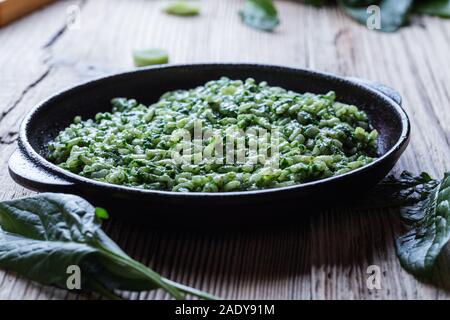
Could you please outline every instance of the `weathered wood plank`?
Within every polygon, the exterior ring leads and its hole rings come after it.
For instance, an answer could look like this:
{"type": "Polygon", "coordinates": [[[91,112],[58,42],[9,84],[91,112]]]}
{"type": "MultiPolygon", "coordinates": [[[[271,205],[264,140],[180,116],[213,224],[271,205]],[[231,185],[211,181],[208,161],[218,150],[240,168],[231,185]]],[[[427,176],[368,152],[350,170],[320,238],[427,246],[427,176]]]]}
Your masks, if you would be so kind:
{"type": "MultiPolygon", "coordinates": [[[[411,144],[395,170],[428,171],[435,175],[450,169],[449,120],[449,71],[450,21],[432,18],[423,19],[423,27],[416,25],[391,35],[367,31],[333,8],[318,9],[287,1],[278,2],[282,23],[274,34],[259,32],[242,25],[236,13],[241,1],[202,1],[202,14],[198,17],[184,19],[163,14],[159,9],[163,1],[128,0],[60,1],[59,2],[0,31],[0,41],[8,50],[0,50],[0,67],[2,78],[0,116],[0,199],[14,198],[31,193],[12,183],[7,173],[7,159],[15,147],[13,142],[19,121],[33,104],[62,88],[107,73],[132,68],[130,51],[134,48],[160,47],[169,50],[172,63],[227,61],[271,63],[310,68],[365,78],[388,84],[402,93],[413,127],[411,144]],[[80,29],[69,30],[64,27],[66,6],[74,3],[82,4],[80,29]],[[27,50],[22,49],[26,38],[27,50]]],[[[296,225],[282,228],[215,233],[160,231],[113,220],[107,224],[106,230],[129,254],[170,278],[231,299],[355,299],[450,298],[444,290],[418,281],[401,269],[395,254],[393,241],[400,228],[397,212],[330,210],[311,214],[296,225]],[[383,273],[382,290],[368,290],[366,286],[366,268],[372,264],[379,265],[383,273]]],[[[85,298],[59,290],[45,288],[0,270],[0,299],[72,299],[85,298]]],[[[167,295],[158,291],[149,293],[124,293],[130,299],[165,299],[167,295]]]]}

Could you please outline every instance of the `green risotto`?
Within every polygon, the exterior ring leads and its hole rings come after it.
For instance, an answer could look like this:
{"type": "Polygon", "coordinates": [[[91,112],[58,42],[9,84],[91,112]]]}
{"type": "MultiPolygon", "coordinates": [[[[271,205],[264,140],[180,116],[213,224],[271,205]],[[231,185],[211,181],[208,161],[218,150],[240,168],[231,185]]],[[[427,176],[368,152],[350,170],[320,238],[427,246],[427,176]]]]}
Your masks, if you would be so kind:
{"type": "Polygon", "coordinates": [[[308,93],[301,94],[250,79],[244,81],[222,78],[189,90],[178,90],[164,94],[157,103],[147,106],[132,99],[118,98],[112,99],[112,112],[97,113],[94,119],[84,119],[78,117],[52,141],[48,145],[48,158],[62,168],[87,178],[109,183],[146,189],[185,192],[208,192],[241,191],[283,187],[339,175],[361,167],[373,161],[376,156],[376,145],[377,131],[371,128],[366,114],[355,106],[337,102],[334,91],[319,95],[308,93]]]}

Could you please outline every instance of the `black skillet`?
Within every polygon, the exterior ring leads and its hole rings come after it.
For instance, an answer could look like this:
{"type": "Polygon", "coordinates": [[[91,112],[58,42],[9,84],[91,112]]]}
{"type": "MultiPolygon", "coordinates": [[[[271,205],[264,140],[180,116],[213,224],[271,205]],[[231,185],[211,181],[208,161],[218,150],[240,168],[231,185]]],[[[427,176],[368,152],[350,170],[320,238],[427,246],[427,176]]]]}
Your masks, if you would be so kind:
{"type": "Polygon", "coordinates": [[[237,222],[243,220],[267,217],[273,219],[282,213],[295,216],[317,204],[327,204],[332,206],[335,200],[358,196],[379,182],[392,169],[409,142],[410,126],[407,115],[401,107],[401,96],[388,87],[363,80],[345,78],[320,72],[276,66],[252,64],[195,64],[156,67],[127,72],[91,81],[56,94],[34,107],[26,116],[20,128],[19,148],[11,157],[9,163],[10,174],[16,182],[30,189],[40,191],[70,193],[82,195],[96,205],[101,205],[113,211],[115,216],[143,220],[184,221],[194,222],[202,220],[237,222]],[[339,176],[289,187],[256,191],[220,193],[179,193],[163,191],[153,191],[127,187],[94,181],[63,170],[46,160],[46,145],[62,129],[69,125],[75,116],[80,115],[85,119],[93,117],[96,113],[110,110],[110,99],[119,96],[133,98],[145,104],[150,104],[158,100],[161,94],[170,90],[191,88],[222,76],[234,79],[244,79],[248,77],[299,92],[325,93],[331,90],[336,92],[339,101],[356,105],[367,113],[371,124],[380,133],[377,142],[380,158],[367,166],[339,176]]]}

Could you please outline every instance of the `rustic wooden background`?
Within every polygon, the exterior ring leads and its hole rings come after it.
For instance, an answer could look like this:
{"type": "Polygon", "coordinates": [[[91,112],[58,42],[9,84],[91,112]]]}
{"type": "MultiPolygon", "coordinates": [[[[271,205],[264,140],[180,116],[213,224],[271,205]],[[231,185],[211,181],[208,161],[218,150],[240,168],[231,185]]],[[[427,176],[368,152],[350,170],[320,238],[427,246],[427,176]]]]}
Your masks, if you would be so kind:
{"type": "MultiPolygon", "coordinates": [[[[94,77],[132,68],[131,53],[132,48],[160,47],[169,50],[172,63],[209,62],[261,62],[309,68],[379,81],[397,89],[404,96],[404,106],[411,118],[413,131],[411,143],[394,172],[406,169],[416,172],[425,170],[437,177],[450,168],[450,58],[450,21],[433,18],[415,18],[412,26],[394,34],[372,32],[352,21],[334,8],[317,9],[289,1],[277,1],[282,23],[274,33],[264,33],[245,27],[240,23],[237,12],[242,2],[237,0],[201,0],[202,12],[199,17],[183,18],[164,15],[159,8],[165,1],[133,0],[73,0],[57,2],[0,30],[0,199],[5,200],[28,195],[32,193],[15,184],[8,175],[7,160],[16,147],[17,129],[23,116],[37,102],[63,88],[94,77]],[[71,5],[79,6],[81,12],[79,28],[67,28],[68,12],[73,12],[71,5]]],[[[380,211],[329,210],[325,212],[314,212],[296,225],[268,230],[252,230],[223,233],[157,231],[112,220],[105,229],[130,255],[170,278],[230,299],[434,299],[450,297],[439,282],[434,285],[420,282],[402,269],[395,254],[394,239],[400,228],[397,211],[380,211]],[[381,290],[367,290],[367,267],[373,264],[379,265],[382,271],[381,290]]],[[[90,298],[34,284],[9,272],[0,271],[0,299],[79,299],[90,298]]],[[[125,297],[136,299],[162,299],[168,296],[158,291],[149,293],[124,293],[125,297]]],[[[441,276],[447,275],[448,269],[442,267],[441,276]]]]}

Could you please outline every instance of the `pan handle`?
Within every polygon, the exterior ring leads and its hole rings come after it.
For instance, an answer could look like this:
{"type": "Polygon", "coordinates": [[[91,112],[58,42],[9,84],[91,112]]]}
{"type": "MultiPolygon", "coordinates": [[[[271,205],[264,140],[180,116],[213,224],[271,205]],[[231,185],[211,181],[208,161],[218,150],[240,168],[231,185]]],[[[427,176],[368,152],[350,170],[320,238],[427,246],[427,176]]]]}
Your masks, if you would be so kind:
{"type": "Polygon", "coordinates": [[[9,172],[14,181],[27,188],[38,191],[46,190],[47,191],[58,192],[73,191],[74,185],[72,182],[68,181],[38,167],[18,149],[11,156],[8,164],[9,168],[9,172]]]}
{"type": "Polygon", "coordinates": [[[390,98],[399,105],[401,106],[402,102],[402,98],[400,94],[398,92],[391,88],[385,85],[372,81],[364,79],[349,77],[348,78],[349,80],[370,88],[380,92],[386,96],[390,98]]]}

